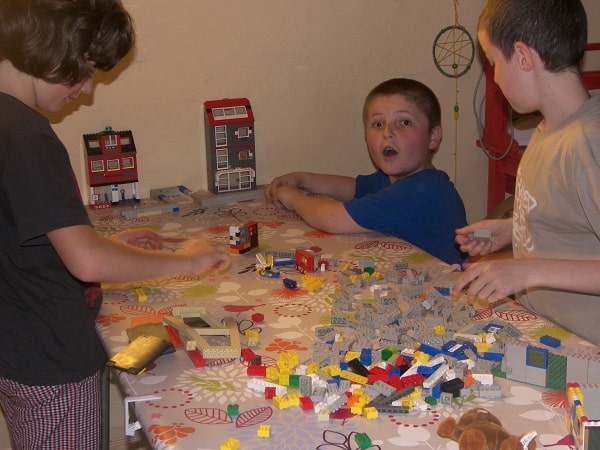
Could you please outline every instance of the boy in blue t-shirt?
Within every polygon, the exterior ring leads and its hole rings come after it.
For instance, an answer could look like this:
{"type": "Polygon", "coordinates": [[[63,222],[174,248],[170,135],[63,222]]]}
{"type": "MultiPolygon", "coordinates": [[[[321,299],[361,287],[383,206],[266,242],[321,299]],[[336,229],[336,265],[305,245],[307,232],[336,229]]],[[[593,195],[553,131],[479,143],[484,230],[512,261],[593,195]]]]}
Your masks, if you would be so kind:
{"type": "Polygon", "coordinates": [[[370,157],[377,170],[373,174],[354,177],[303,172],[294,172],[275,178],[265,192],[266,198],[277,206],[293,210],[312,226],[331,233],[356,233],[370,231],[378,231],[404,239],[450,264],[461,264],[463,259],[454,239],[456,229],[466,225],[466,216],[463,202],[446,173],[434,168],[432,159],[442,139],[441,112],[439,101],[431,89],[416,80],[399,78],[387,80],[375,87],[366,98],[363,111],[366,141],[370,157]],[[330,196],[330,199],[305,195],[305,192],[330,196]]]}

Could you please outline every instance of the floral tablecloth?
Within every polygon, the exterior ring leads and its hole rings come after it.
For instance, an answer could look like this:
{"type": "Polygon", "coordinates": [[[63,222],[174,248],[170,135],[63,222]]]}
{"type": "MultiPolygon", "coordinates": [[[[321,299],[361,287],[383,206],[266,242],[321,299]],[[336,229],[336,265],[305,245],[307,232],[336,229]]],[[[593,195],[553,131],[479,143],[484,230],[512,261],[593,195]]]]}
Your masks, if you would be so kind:
{"type": "MultiPolygon", "coordinates": [[[[378,272],[388,270],[399,262],[407,262],[415,272],[427,272],[428,288],[449,286],[451,268],[405,241],[375,233],[332,235],[309,227],[294,213],[279,210],[266,202],[253,200],[200,209],[195,203],[182,204],[178,213],[147,216],[126,220],[121,214],[122,207],[89,211],[97,232],[107,236],[128,228],[149,227],[168,239],[167,251],[175,251],[183,239],[200,236],[227,246],[230,226],[256,221],[259,229],[259,251],[273,250],[288,251],[298,248],[311,248],[337,263],[324,272],[314,273],[324,282],[319,289],[311,291],[302,287],[301,274],[293,267],[280,267],[281,278],[267,278],[255,272],[256,251],[233,256],[230,270],[225,273],[211,273],[203,277],[181,276],[138,283],[104,285],[104,304],[97,321],[97,329],[110,356],[128,344],[126,329],[172,311],[174,306],[203,306],[215,318],[234,317],[240,331],[255,330],[259,332],[259,344],[251,350],[262,357],[263,364],[273,365],[282,351],[296,351],[301,361],[310,359],[316,327],[329,324],[331,297],[340,286],[339,273],[363,259],[372,259],[378,272]],[[298,280],[299,289],[291,290],[282,285],[283,277],[298,280]],[[140,287],[147,298],[144,302],[137,301],[140,287]],[[264,321],[251,320],[255,312],[264,315],[264,321]]],[[[438,422],[448,417],[458,418],[466,410],[475,406],[490,409],[513,435],[536,430],[538,447],[572,448],[564,417],[564,393],[502,379],[495,380],[501,387],[502,397],[498,399],[474,398],[459,408],[438,404],[423,411],[402,415],[381,414],[375,420],[353,415],[346,409],[339,410],[327,421],[319,421],[314,411],[304,411],[299,407],[279,410],[261,394],[248,389],[247,363],[240,360],[208,360],[206,367],[196,368],[185,351],[181,347],[173,353],[160,356],[141,376],[115,372],[126,396],[155,396],[161,399],[135,403],[135,413],[151,445],[157,449],[219,449],[229,437],[241,441],[241,449],[358,449],[356,433],[366,433],[372,441],[372,448],[458,449],[457,443],[436,435],[438,422]],[[270,424],[270,438],[256,437],[259,424],[270,424]],[[238,415],[228,415],[228,405],[238,405],[238,415]]],[[[499,308],[478,304],[473,321],[503,320],[523,331],[523,339],[533,341],[551,329],[560,332],[571,346],[590,350],[591,345],[512,303],[499,308]]]]}

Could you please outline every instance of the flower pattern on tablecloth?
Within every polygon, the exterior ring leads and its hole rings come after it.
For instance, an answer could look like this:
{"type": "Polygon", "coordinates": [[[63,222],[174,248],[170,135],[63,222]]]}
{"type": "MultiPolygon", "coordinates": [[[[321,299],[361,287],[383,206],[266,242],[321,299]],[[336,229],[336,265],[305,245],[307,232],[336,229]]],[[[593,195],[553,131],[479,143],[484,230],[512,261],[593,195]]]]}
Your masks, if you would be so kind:
{"type": "Polygon", "coordinates": [[[246,398],[252,398],[258,395],[254,392],[250,391],[246,389],[248,378],[246,374],[246,369],[243,365],[238,364],[236,359],[236,363],[229,364],[210,367],[196,368],[182,371],[177,377],[175,387],[185,389],[190,392],[195,399],[202,400],[202,404],[211,404],[226,405],[232,403],[237,403],[246,398]]]}
{"type": "MultiPolygon", "coordinates": [[[[127,328],[144,317],[170,313],[174,306],[203,306],[215,319],[234,318],[242,335],[247,329],[259,332],[258,344],[250,349],[267,366],[274,368],[281,352],[296,351],[303,363],[311,357],[316,328],[329,325],[331,301],[341,286],[340,271],[358,267],[358,260],[372,259],[377,272],[392,270],[397,262],[408,262],[413,273],[423,270],[429,280],[445,279],[452,268],[402,240],[373,233],[333,235],[306,226],[296,214],[258,201],[250,201],[219,208],[198,208],[192,204],[184,206],[178,215],[167,214],[126,220],[116,211],[91,211],[92,220],[101,236],[109,236],[124,230],[141,226],[150,228],[165,238],[164,251],[178,251],[188,238],[204,237],[215,243],[228,246],[229,226],[254,221],[259,224],[259,249],[231,257],[231,269],[225,273],[210,272],[196,276],[180,276],[140,282],[104,285],[104,305],[97,320],[97,329],[110,355],[124,347],[128,342],[127,328]],[[293,265],[277,267],[279,278],[265,278],[256,272],[256,253],[271,250],[292,251],[296,248],[314,248],[332,263],[326,271],[310,274],[324,279],[323,286],[311,292],[302,285],[302,275],[293,265]],[[282,277],[297,280],[299,288],[291,291],[283,286],[282,277]],[[139,303],[136,289],[141,287],[148,298],[139,303]]],[[[457,450],[457,444],[449,439],[441,440],[436,433],[438,422],[449,416],[457,418],[468,408],[478,406],[494,411],[505,421],[514,418],[521,428],[514,433],[542,428],[537,444],[564,450],[573,449],[564,422],[564,394],[495,377],[502,388],[503,399],[460,398],[461,408],[437,405],[424,412],[415,411],[407,415],[381,415],[372,420],[340,410],[326,421],[320,421],[314,411],[304,411],[297,407],[277,411],[263,394],[247,389],[249,361],[239,359],[207,360],[207,366],[195,368],[182,349],[158,359],[145,373],[136,376],[119,372],[118,377],[128,396],[161,393],[162,399],[139,404],[136,411],[152,444],[157,450],[216,448],[229,437],[241,440],[244,449],[318,450],[359,449],[354,436],[365,432],[372,440],[371,450],[390,447],[457,450]],[[256,437],[256,426],[261,423],[271,425],[271,438],[263,439],[256,437]],[[239,404],[239,415],[229,417],[226,407],[239,404]]],[[[523,333],[522,339],[536,345],[540,336],[547,334],[576,345],[579,352],[598,352],[596,348],[511,301],[503,305],[477,304],[475,322],[509,322],[523,333]]],[[[366,288],[355,297],[360,301],[371,295],[366,288]]],[[[297,392],[298,388],[288,387],[290,393],[297,392]]]]}

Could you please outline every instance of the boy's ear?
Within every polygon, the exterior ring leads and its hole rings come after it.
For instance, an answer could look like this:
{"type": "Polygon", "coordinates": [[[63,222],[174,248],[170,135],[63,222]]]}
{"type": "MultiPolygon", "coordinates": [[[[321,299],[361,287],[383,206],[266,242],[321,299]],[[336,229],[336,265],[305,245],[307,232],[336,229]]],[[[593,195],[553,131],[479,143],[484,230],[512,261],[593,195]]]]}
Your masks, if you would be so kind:
{"type": "Polygon", "coordinates": [[[520,68],[525,71],[530,71],[533,67],[533,61],[532,48],[527,45],[521,41],[517,41],[514,45],[515,50],[513,56],[516,60],[520,68]]]}
{"type": "Polygon", "coordinates": [[[441,125],[438,125],[433,128],[430,134],[430,138],[429,147],[433,152],[437,151],[441,142],[443,134],[443,130],[441,125]]]}

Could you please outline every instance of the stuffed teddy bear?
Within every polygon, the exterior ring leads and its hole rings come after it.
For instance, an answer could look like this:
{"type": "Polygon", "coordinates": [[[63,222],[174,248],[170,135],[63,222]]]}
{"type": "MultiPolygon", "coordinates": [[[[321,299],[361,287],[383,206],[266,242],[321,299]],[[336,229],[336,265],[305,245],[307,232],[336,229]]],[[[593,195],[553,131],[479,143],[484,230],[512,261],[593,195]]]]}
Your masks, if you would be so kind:
{"type": "Polygon", "coordinates": [[[529,439],[524,449],[520,439],[524,436],[517,438],[504,429],[499,419],[487,410],[480,408],[473,408],[462,415],[458,422],[454,419],[450,417],[445,419],[439,424],[437,432],[439,436],[452,439],[459,444],[459,450],[536,450],[535,439],[529,439]]]}

